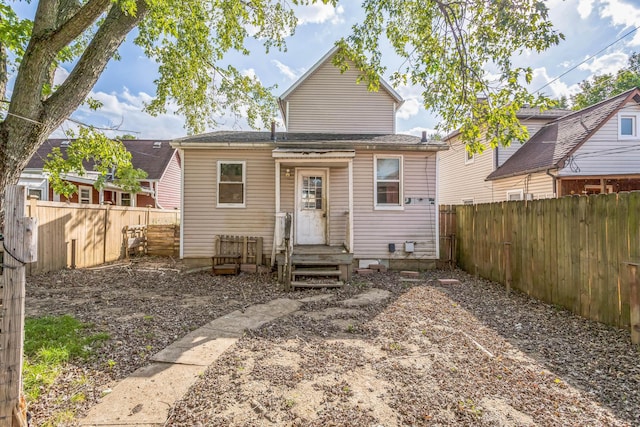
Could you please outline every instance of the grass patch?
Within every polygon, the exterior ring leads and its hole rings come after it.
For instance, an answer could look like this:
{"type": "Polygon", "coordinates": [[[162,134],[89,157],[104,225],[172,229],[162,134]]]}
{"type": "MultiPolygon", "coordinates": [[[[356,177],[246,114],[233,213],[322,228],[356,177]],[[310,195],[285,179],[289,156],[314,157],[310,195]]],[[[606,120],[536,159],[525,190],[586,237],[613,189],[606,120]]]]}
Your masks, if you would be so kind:
{"type": "Polygon", "coordinates": [[[53,317],[31,318],[25,320],[25,333],[23,377],[25,394],[28,400],[36,400],[42,391],[50,387],[58,376],[64,364],[71,360],[79,358],[85,359],[94,354],[95,349],[108,339],[109,335],[105,333],[91,334],[89,330],[94,325],[83,323],[69,315],[53,317]]]}

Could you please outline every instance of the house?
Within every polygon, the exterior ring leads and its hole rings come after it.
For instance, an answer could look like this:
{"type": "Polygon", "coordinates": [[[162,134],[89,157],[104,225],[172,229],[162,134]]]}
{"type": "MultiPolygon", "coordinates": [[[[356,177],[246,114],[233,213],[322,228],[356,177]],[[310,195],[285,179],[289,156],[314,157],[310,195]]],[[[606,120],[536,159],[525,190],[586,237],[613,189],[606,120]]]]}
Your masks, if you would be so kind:
{"type": "MultiPolygon", "coordinates": [[[[486,144],[482,153],[469,153],[460,139],[459,132],[455,131],[446,136],[443,140],[450,146],[450,150],[439,153],[439,202],[448,205],[486,203],[506,200],[520,194],[519,190],[513,194],[491,181],[485,180],[489,175],[502,165],[516,152],[523,146],[519,142],[506,147],[501,146],[493,148],[486,144]]],[[[523,126],[527,128],[529,135],[533,135],[546,124],[570,113],[570,110],[553,109],[542,112],[533,108],[523,108],[517,112],[517,117],[523,126]]]]}
{"type": "MultiPolygon", "coordinates": [[[[86,165],[87,172],[84,176],[70,175],[66,177],[68,181],[77,185],[78,191],[68,200],[73,203],[90,204],[106,204],[174,209],[180,208],[180,198],[181,160],[177,150],[171,147],[168,141],[150,140],[123,140],[124,147],[132,154],[131,160],[133,167],[141,169],[147,173],[147,177],[140,182],[143,191],[136,194],[129,193],[111,182],[107,182],[103,189],[99,191],[93,187],[97,177],[96,173],[90,170],[91,165],[86,165]]],[[[65,197],[55,193],[49,185],[49,180],[43,171],[43,167],[48,155],[54,147],[59,147],[63,152],[70,141],[66,139],[49,139],[42,144],[27,165],[20,177],[19,184],[27,187],[28,195],[37,197],[41,200],[58,201],[67,201],[65,197]]]]}
{"type": "Polygon", "coordinates": [[[558,197],[568,195],[579,195],[640,190],[640,89],[635,88],[596,104],[562,117],[545,125],[519,150],[498,168],[486,177],[488,181],[505,193],[521,195],[526,198],[539,198],[551,195],[558,197]]]}
{"type": "Polygon", "coordinates": [[[636,88],[579,111],[552,110],[539,113],[522,111],[519,115],[523,124],[528,127],[531,137],[525,144],[505,148],[501,147],[471,156],[464,151],[464,146],[457,141],[455,133],[447,137],[452,149],[440,155],[440,199],[443,204],[483,203],[510,200],[534,199],[636,190],[640,190],[640,89],[636,88]]]}
{"type": "Polygon", "coordinates": [[[263,237],[263,263],[283,263],[285,216],[290,215],[293,266],[305,258],[311,266],[334,258],[340,265],[342,278],[347,278],[352,264],[382,263],[392,268],[411,267],[424,268],[433,266],[438,255],[438,237],[436,191],[437,185],[437,152],[447,148],[445,144],[428,142],[425,138],[396,134],[395,114],[404,100],[383,80],[379,92],[370,92],[365,85],[356,84],[357,72],[352,68],[342,74],[331,62],[335,47],[315,64],[278,99],[286,132],[251,132],[222,131],[182,138],[171,142],[180,151],[183,162],[181,233],[181,257],[191,263],[210,263],[215,250],[214,240],[217,235],[243,235],[263,237]]]}

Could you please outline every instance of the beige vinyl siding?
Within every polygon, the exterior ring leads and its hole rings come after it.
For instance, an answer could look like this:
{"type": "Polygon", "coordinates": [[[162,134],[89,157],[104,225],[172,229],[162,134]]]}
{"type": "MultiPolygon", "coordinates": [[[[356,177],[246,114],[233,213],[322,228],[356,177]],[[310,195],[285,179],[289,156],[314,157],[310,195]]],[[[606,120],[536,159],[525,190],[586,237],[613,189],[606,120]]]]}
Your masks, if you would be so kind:
{"type": "Polygon", "coordinates": [[[347,230],[349,205],[348,194],[348,168],[344,167],[330,169],[329,202],[329,245],[336,246],[344,244],[347,240],[346,236],[347,230]]]}
{"type": "Polygon", "coordinates": [[[158,184],[158,190],[157,199],[159,206],[165,209],[169,209],[180,208],[180,173],[181,175],[179,157],[176,149],[165,171],[158,184]]]}
{"type": "MultiPolygon", "coordinates": [[[[498,163],[497,167],[501,166],[524,144],[522,144],[516,142],[507,147],[498,147],[497,149],[498,155],[497,159],[498,163]]],[[[549,120],[548,119],[542,120],[536,120],[533,119],[529,120],[523,120],[522,123],[527,129],[529,134],[529,139],[542,128],[549,120]]]]}
{"type": "Polygon", "coordinates": [[[560,170],[559,176],[586,176],[609,175],[636,174],[640,173],[640,137],[629,139],[619,139],[618,114],[635,113],[640,113],[640,107],[633,101],[609,120],[566,161],[566,167],[560,170]]]}
{"type": "Polygon", "coordinates": [[[183,252],[185,258],[199,258],[212,256],[214,251],[214,236],[220,234],[256,236],[264,238],[264,254],[271,254],[275,217],[275,164],[272,158],[270,149],[236,150],[209,150],[185,149],[183,162],[184,172],[183,252]],[[246,161],[246,208],[216,208],[217,184],[216,186],[217,164],[218,160],[229,161],[246,161]]]}
{"type": "Polygon", "coordinates": [[[294,91],[284,100],[289,103],[289,114],[287,126],[288,132],[366,133],[395,133],[394,100],[382,87],[378,92],[368,92],[366,83],[356,84],[357,73],[354,66],[348,71],[343,74],[327,60],[294,91]]]}
{"type": "Polygon", "coordinates": [[[289,213],[294,214],[295,206],[295,168],[289,167],[291,174],[290,178],[285,176],[286,172],[286,167],[281,166],[280,181],[280,211],[289,213]]]}
{"type": "Polygon", "coordinates": [[[528,194],[532,194],[533,199],[541,199],[554,197],[553,192],[553,179],[544,172],[540,172],[527,175],[522,175],[493,181],[494,201],[503,201],[507,200],[507,192],[510,191],[522,190],[524,195],[528,194]]]}
{"type": "MultiPolygon", "coordinates": [[[[354,161],[354,256],[360,259],[436,259],[436,236],[435,219],[436,205],[429,203],[429,198],[435,198],[436,173],[435,162],[435,153],[403,154],[403,198],[414,197],[416,202],[405,205],[403,210],[374,210],[374,186],[373,167],[374,152],[357,152],[354,161]],[[415,241],[415,252],[411,254],[404,253],[403,245],[405,241],[415,241]],[[388,253],[388,243],[396,244],[396,253],[388,253]]],[[[383,153],[377,152],[378,157],[385,155],[397,156],[398,152],[383,153]]]]}
{"type": "Polygon", "coordinates": [[[492,183],[484,180],[494,169],[494,151],[487,148],[481,154],[476,153],[472,163],[465,164],[465,147],[457,138],[452,141],[450,150],[438,152],[439,160],[439,204],[462,204],[464,200],[471,199],[476,203],[485,203],[493,201],[492,196],[492,183]]]}

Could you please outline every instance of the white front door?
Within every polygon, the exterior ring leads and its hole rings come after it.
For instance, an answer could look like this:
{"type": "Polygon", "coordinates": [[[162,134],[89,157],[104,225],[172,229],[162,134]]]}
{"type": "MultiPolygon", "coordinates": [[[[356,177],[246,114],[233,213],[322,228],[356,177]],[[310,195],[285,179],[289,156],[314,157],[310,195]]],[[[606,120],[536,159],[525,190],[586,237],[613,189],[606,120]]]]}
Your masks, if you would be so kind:
{"type": "Polygon", "coordinates": [[[326,170],[297,169],[297,174],[296,197],[296,223],[295,221],[296,244],[326,244],[326,226],[327,190],[326,179],[327,175],[326,170]]]}

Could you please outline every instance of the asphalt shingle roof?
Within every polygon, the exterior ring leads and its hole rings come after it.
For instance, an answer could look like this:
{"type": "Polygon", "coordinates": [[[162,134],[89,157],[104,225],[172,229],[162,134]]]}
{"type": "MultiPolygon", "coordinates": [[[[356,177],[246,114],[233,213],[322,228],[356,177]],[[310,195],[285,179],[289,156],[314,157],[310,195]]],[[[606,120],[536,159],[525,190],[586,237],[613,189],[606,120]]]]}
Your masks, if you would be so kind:
{"type": "Polygon", "coordinates": [[[419,137],[411,135],[397,134],[356,134],[334,133],[298,133],[276,132],[274,141],[271,136],[271,132],[218,131],[198,135],[190,136],[174,140],[173,143],[187,145],[191,143],[205,144],[226,143],[242,144],[261,143],[271,143],[274,147],[283,146],[289,146],[342,147],[354,145],[386,145],[398,148],[410,146],[419,147],[430,147],[434,149],[443,149],[447,146],[441,141],[429,141],[425,142],[419,137]]]}
{"type": "Polygon", "coordinates": [[[491,173],[487,178],[489,180],[513,176],[551,168],[561,167],[566,158],[570,155],[609,119],[631,98],[640,103],[640,89],[633,89],[579,111],[569,114],[549,123],[542,128],[532,137],[501,166],[491,173]]]}
{"type": "MultiPolygon", "coordinates": [[[[157,180],[161,178],[175,150],[166,140],[157,140],[122,140],[123,144],[132,156],[132,165],[136,168],[146,171],[148,175],[146,179],[153,180],[157,180]],[[155,141],[161,143],[159,148],[154,148],[155,141]]],[[[54,147],[60,147],[63,153],[67,150],[61,144],[69,139],[49,139],[40,146],[27,165],[25,169],[42,169],[47,156],[54,147]]],[[[85,167],[89,168],[92,166],[87,164],[85,167]]]]}

